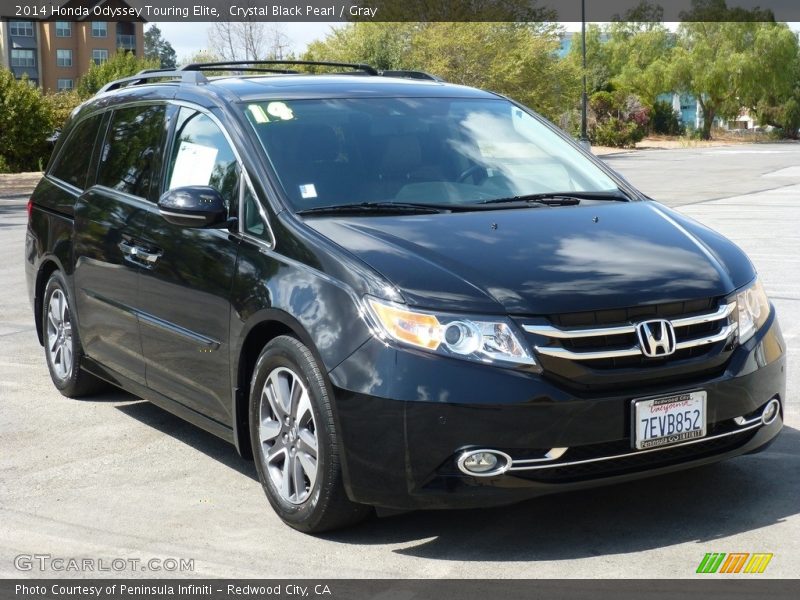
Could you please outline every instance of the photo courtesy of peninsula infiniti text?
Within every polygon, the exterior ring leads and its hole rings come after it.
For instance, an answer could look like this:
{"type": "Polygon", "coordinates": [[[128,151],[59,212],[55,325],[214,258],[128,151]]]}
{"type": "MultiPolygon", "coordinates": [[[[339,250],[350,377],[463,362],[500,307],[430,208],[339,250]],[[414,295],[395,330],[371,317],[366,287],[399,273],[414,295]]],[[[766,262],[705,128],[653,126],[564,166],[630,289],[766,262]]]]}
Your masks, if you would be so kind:
{"type": "Polygon", "coordinates": [[[784,418],[786,349],[774,310],[748,257],[727,238],[649,198],[537,113],[499,94],[451,84],[419,71],[381,71],[363,64],[260,61],[187,66],[177,70],[147,71],[109,84],[73,113],[29,202],[24,264],[37,331],[53,383],[66,397],[81,397],[116,385],[232,443],[243,458],[252,459],[269,502],[285,524],[310,534],[352,525],[372,513],[500,506],[539,496],[661,475],[762,450],[780,433],[784,418]]]}

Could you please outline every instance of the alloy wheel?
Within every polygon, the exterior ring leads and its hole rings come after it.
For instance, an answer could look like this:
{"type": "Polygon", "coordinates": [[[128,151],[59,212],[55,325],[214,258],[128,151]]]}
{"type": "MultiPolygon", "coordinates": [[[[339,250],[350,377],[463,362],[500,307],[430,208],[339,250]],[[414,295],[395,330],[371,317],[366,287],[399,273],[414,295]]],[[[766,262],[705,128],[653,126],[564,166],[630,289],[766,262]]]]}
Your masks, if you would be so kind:
{"type": "Polygon", "coordinates": [[[62,290],[57,289],[52,293],[48,306],[46,327],[47,351],[55,373],[59,379],[66,379],[72,374],[73,361],[72,326],[69,309],[66,297],[62,290]]]}
{"type": "Polygon", "coordinates": [[[317,474],[318,441],[311,401],[307,388],[295,371],[280,366],[269,373],[261,393],[259,408],[259,438],[261,443],[265,466],[271,481],[283,500],[293,504],[301,504],[306,501],[314,488],[317,474]]]}

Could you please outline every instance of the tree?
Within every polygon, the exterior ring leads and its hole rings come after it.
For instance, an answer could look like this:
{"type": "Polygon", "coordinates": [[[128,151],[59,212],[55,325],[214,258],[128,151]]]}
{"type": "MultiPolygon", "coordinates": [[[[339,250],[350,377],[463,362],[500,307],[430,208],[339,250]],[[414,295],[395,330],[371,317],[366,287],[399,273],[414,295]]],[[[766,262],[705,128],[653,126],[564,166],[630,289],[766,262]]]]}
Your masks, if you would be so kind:
{"type": "Polygon", "coordinates": [[[678,91],[690,93],[696,97],[703,113],[702,139],[709,139],[714,119],[718,117],[725,119],[735,118],[743,107],[756,107],[766,98],[781,99],[791,95],[795,80],[791,69],[786,68],[787,58],[797,53],[797,39],[786,24],[754,22],[690,22],[680,25],[678,41],[670,68],[671,82],[678,91]]]}
{"type": "Polygon", "coordinates": [[[796,78],[787,65],[797,53],[797,39],[785,23],[776,23],[770,10],[729,8],[724,0],[692,0],[692,11],[680,15],[684,21],[679,28],[676,45],[668,72],[668,80],[677,91],[689,93],[696,97],[703,113],[702,137],[709,140],[714,118],[728,119],[737,117],[743,107],[755,108],[771,98],[770,104],[774,105],[791,95],[796,78]]]}
{"type": "Polygon", "coordinates": [[[552,8],[538,4],[552,4],[551,2],[535,0],[460,0],[456,2],[448,2],[440,0],[406,0],[399,2],[392,0],[362,0],[359,6],[377,8],[377,18],[385,22],[400,22],[413,20],[421,22],[553,22],[558,20],[558,12],[552,8]]]}
{"type": "Polygon", "coordinates": [[[71,115],[74,110],[82,101],[80,96],[76,90],[68,90],[45,94],[42,96],[50,114],[53,129],[60,130],[71,115]]]}
{"type": "MultiPolygon", "coordinates": [[[[241,21],[220,21],[214,22],[209,30],[209,44],[211,52],[225,61],[235,61],[280,60],[289,58],[290,41],[281,23],[264,23],[251,18],[241,21]]],[[[251,0],[246,0],[245,7],[255,7],[256,3],[251,0]]]]}
{"type": "Polygon", "coordinates": [[[200,63],[210,63],[221,62],[222,58],[207,50],[200,50],[187,57],[184,57],[180,62],[181,65],[200,63]]]}
{"type": "Polygon", "coordinates": [[[51,113],[39,88],[32,84],[25,78],[17,80],[9,69],[0,69],[0,165],[13,172],[39,170],[47,158],[48,152],[47,137],[52,134],[53,126],[51,113]]]}
{"type": "MultiPolygon", "coordinates": [[[[206,50],[200,50],[189,56],[185,57],[181,60],[181,65],[215,63],[223,61],[220,57],[206,50]]],[[[222,75],[223,71],[202,71],[207,76],[215,76],[222,75]]]]}
{"type": "Polygon", "coordinates": [[[89,70],[78,82],[76,89],[82,98],[87,98],[95,93],[107,83],[122,78],[133,75],[142,70],[160,68],[160,63],[155,59],[139,58],[130,52],[119,51],[104,63],[91,65],[89,70]]]}
{"type": "MultiPolygon", "coordinates": [[[[661,93],[670,91],[666,74],[668,70],[674,45],[674,37],[661,23],[650,21],[616,21],[602,28],[591,24],[587,29],[587,85],[589,93],[623,89],[640,97],[645,103],[652,105],[661,93]]],[[[574,38],[567,59],[580,71],[582,46],[579,38],[574,38]]],[[[645,3],[641,3],[634,14],[640,18],[655,19],[661,8],[651,8],[645,3]]]]}
{"type": "Polygon", "coordinates": [[[703,21],[712,22],[775,22],[774,14],[771,10],[758,7],[751,9],[736,7],[731,8],[727,6],[726,0],[692,0],[692,9],[688,11],[682,11],[679,16],[682,22],[699,22],[703,21]]]}
{"type": "Polygon", "coordinates": [[[611,20],[616,23],[629,23],[633,25],[638,29],[643,25],[646,27],[649,25],[655,26],[660,25],[663,21],[664,11],[662,6],[649,2],[646,0],[641,0],[637,6],[631,8],[624,13],[622,17],[615,15],[611,20]]]}
{"type": "Polygon", "coordinates": [[[410,68],[411,38],[418,25],[407,23],[384,23],[360,22],[333,28],[324,40],[317,40],[311,43],[303,56],[303,60],[325,60],[337,62],[356,62],[369,64],[380,70],[390,70],[410,68]]]}
{"type": "Polygon", "coordinates": [[[160,68],[170,69],[176,67],[176,53],[170,42],[163,38],[160,28],[156,25],[152,23],[144,34],[144,52],[145,58],[159,61],[160,68]]]}
{"type": "Polygon", "coordinates": [[[325,39],[312,43],[303,58],[311,60],[330,60],[368,63],[380,69],[399,69],[422,70],[441,77],[449,82],[480,87],[505,94],[533,107],[552,119],[556,119],[578,96],[578,73],[573,64],[558,59],[558,29],[554,24],[540,23],[482,22],[373,23],[364,22],[334,28],[325,39]]]}
{"type": "Polygon", "coordinates": [[[413,67],[430,72],[454,83],[478,87],[505,94],[531,107],[554,120],[579,97],[579,72],[569,63],[559,60],[557,54],[559,42],[557,25],[550,23],[437,23],[427,24],[416,31],[412,37],[409,61],[413,63],[413,67]]]}
{"type": "Polygon", "coordinates": [[[608,30],[610,38],[608,51],[611,56],[613,74],[612,81],[615,88],[624,89],[637,95],[648,104],[652,105],[661,93],[671,91],[667,74],[672,58],[672,54],[675,44],[674,36],[661,23],[643,22],[610,23],[608,30]]]}
{"type": "Polygon", "coordinates": [[[784,81],[780,85],[771,86],[771,93],[764,93],[751,108],[755,113],[761,125],[772,125],[782,129],[785,136],[796,139],[800,125],[800,47],[795,36],[794,50],[792,54],[781,58],[784,70],[781,74],[784,81]],[[776,93],[774,88],[778,88],[780,92],[776,93]]]}
{"type": "MultiPolygon", "coordinates": [[[[610,91],[612,78],[618,73],[614,69],[606,38],[607,33],[596,24],[588,24],[586,28],[586,63],[587,91],[589,95],[598,91],[610,91]]],[[[578,35],[574,35],[565,61],[571,65],[573,69],[580,73],[582,69],[582,40],[578,35]]]]}

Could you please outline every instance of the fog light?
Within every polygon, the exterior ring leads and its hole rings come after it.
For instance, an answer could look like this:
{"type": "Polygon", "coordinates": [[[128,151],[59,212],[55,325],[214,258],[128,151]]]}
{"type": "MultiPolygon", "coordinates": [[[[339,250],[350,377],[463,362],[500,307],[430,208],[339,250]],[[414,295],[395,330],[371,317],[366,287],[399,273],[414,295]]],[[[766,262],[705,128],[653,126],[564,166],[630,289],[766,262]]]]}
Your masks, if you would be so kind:
{"type": "Polygon", "coordinates": [[[776,398],[772,398],[767,404],[762,413],[762,422],[764,425],[768,425],[775,421],[780,411],[780,402],[776,398]]]}
{"type": "Polygon", "coordinates": [[[466,474],[474,476],[481,476],[486,477],[500,474],[506,471],[510,466],[512,461],[510,457],[502,452],[491,450],[474,450],[463,453],[459,458],[457,462],[459,469],[466,474]]]}
{"type": "Polygon", "coordinates": [[[498,461],[496,457],[492,454],[483,452],[470,455],[464,462],[464,466],[469,472],[482,473],[495,469],[498,461]]]}

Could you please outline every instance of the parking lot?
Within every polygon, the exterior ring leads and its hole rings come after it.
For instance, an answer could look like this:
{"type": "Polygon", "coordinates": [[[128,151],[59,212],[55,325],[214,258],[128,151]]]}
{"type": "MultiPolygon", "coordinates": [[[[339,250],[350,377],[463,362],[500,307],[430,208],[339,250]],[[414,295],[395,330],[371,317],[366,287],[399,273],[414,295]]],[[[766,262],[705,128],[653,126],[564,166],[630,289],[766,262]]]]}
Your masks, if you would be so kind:
{"type": "Polygon", "coordinates": [[[251,463],[238,458],[233,447],[146,402],[120,392],[79,400],[64,399],[52,386],[36,335],[24,282],[23,261],[27,192],[24,185],[12,188],[9,177],[0,180],[0,328],[0,576],[162,576],[175,574],[130,568],[119,572],[20,572],[13,561],[20,553],[103,559],[194,559],[194,569],[185,576],[291,578],[397,577],[436,578],[691,577],[706,552],[774,552],[774,557],[763,577],[800,577],[800,302],[800,144],[763,144],[694,149],[638,151],[607,156],[605,160],[643,191],[735,240],[752,258],[779,313],[789,353],[787,424],[779,439],[763,453],[683,473],[586,492],[541,498],[504,509],[414,513],[370,521],[350,530],[312,538],[283,526],[269,507],[251,463]]]}

